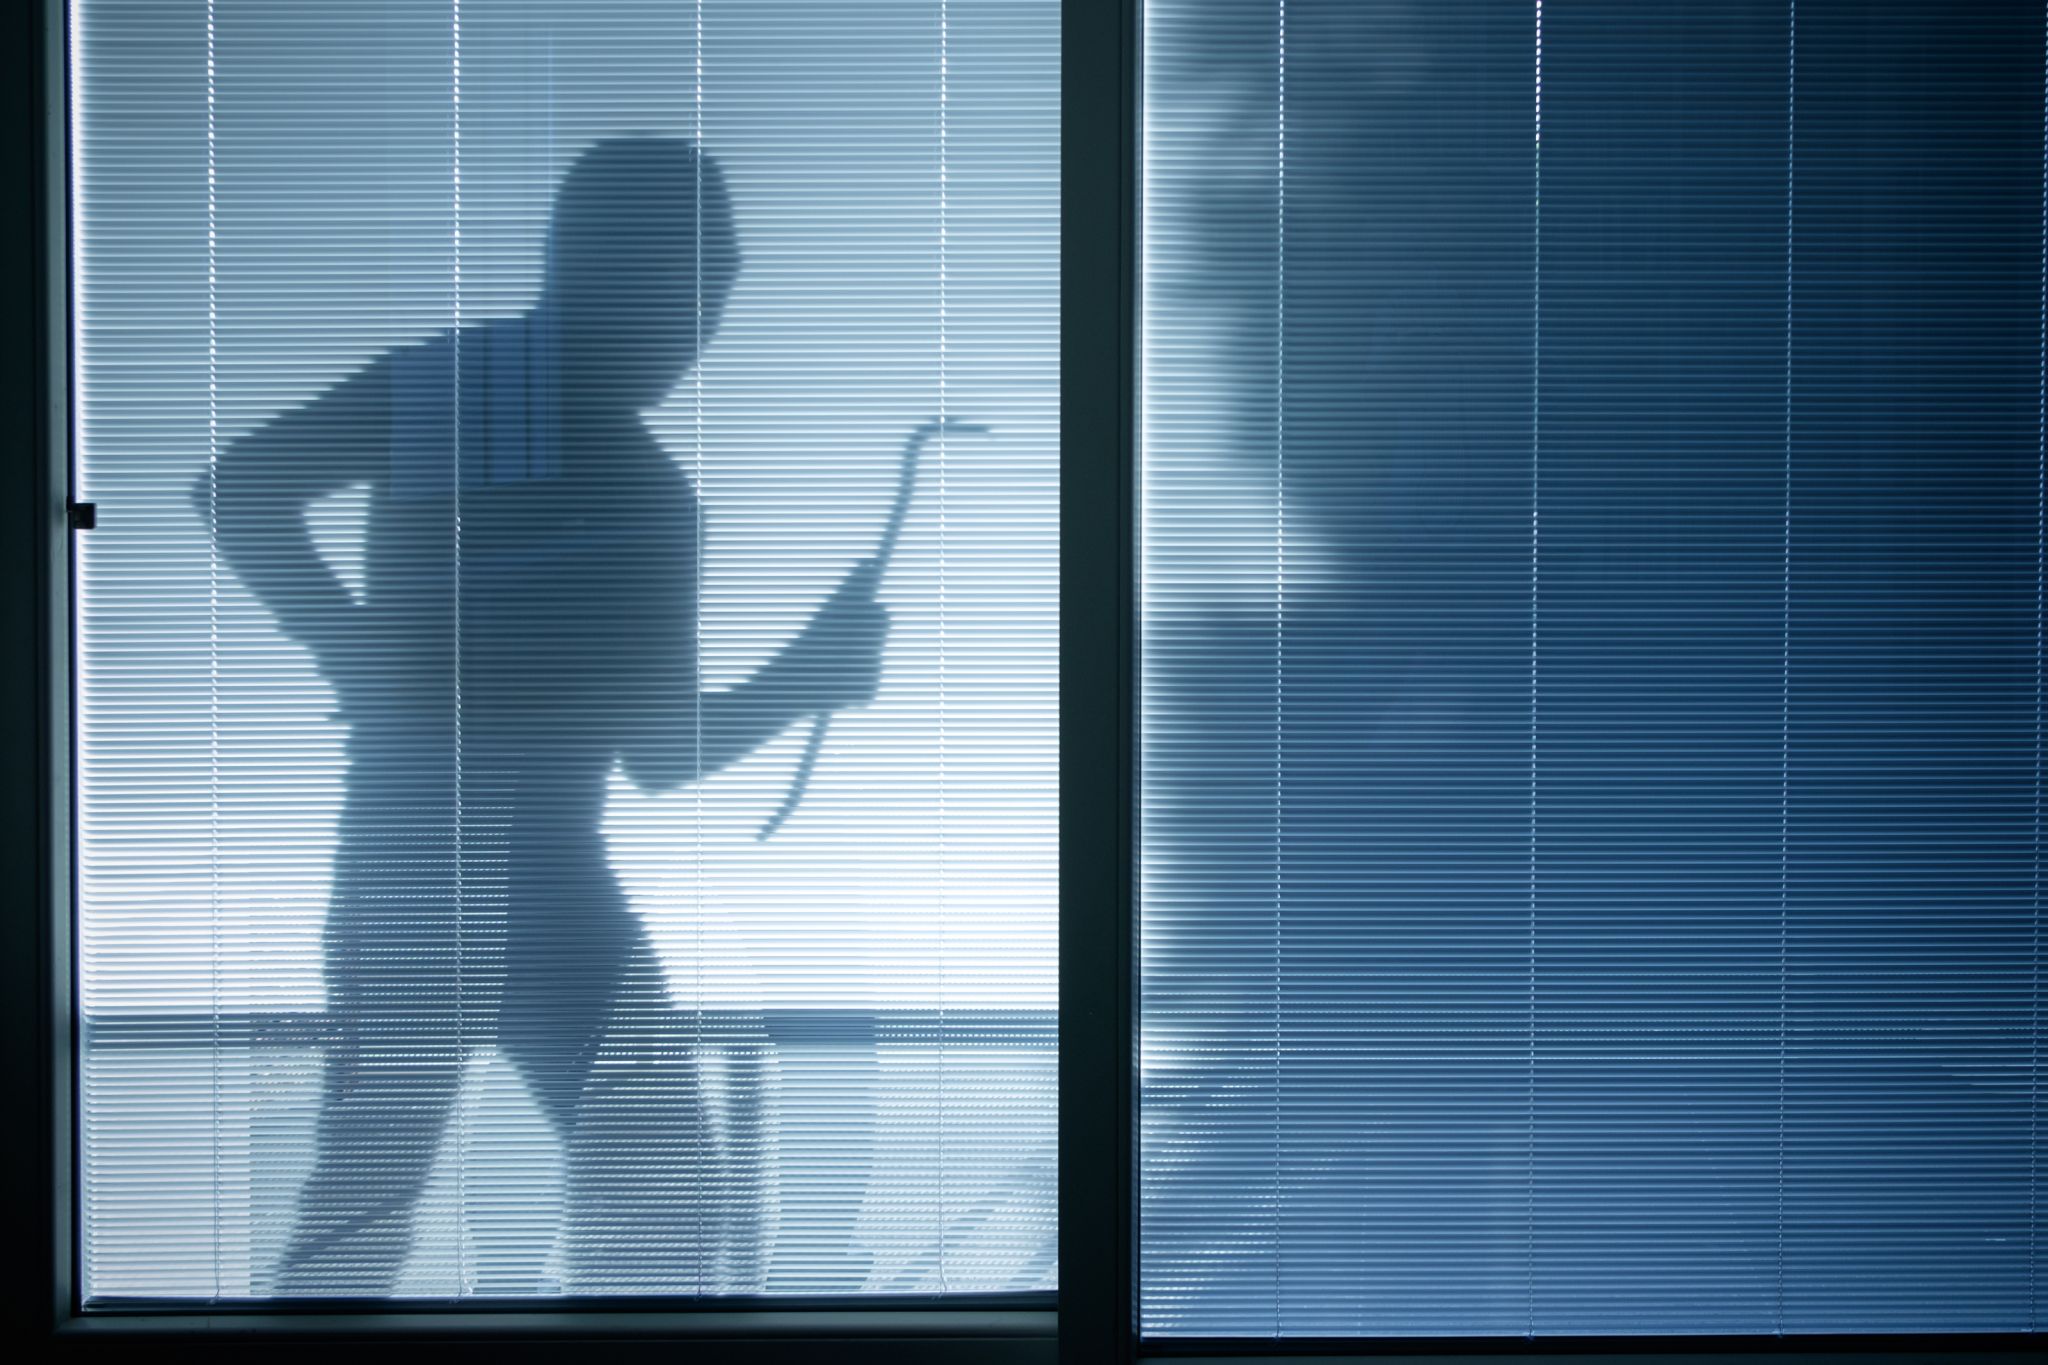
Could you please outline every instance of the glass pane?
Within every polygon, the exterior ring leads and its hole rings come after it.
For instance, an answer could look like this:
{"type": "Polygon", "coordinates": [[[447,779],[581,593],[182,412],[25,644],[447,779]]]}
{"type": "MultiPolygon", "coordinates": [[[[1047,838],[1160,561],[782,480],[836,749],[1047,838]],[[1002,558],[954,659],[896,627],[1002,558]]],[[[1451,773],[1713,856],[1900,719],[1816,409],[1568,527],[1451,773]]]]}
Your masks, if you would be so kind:
{"type": "Polygon", "coordinates": [[[2040,3],[1871,4],[1840,0],[1367,3],[1332,0],[1150,0],[1145,81],[1141,1325],[1153,1336],[1426,1336],[2024,1329],[2039,1323],[2042,733],[2043,13],[2040,3]]]}
{"type": "Polygon", "coordinates": [[[992,1293],[1054,1285],[1058,8],[1048,0],[360,0],[82,0],[72,7],[79,469],[101,527],[81,539],[78,598],[82,1243],[87,1302],[284,1297],[992,1293]]]}

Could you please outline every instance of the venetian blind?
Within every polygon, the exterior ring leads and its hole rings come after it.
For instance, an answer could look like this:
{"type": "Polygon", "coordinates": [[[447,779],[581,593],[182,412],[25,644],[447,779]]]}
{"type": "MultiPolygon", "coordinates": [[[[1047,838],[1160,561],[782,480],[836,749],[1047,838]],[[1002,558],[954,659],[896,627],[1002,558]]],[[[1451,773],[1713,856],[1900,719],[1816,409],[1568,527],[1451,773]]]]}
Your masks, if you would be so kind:
{"type": "Polygon", "coordinates": [[[1450,5],[1298,0],[1149,0],[1144,108],[1141,1326],[1153,1336],[1399,1336],[2029,1330],[2041,1313],[2043,7],[2034,0],[1928,4],[1833,0],[1520,0],[1450,5]]]}
{"type": "Polygon", "coordinates": [[[99,503],[99,528],[80,538],[77,603],[82,1284],[87,1301],[1039,1291],[1053,1286],[1058,7],[1033,0],[371,0],[343,5],[237,0],[82,0],[71,7],[78,495],[99,503]]]}

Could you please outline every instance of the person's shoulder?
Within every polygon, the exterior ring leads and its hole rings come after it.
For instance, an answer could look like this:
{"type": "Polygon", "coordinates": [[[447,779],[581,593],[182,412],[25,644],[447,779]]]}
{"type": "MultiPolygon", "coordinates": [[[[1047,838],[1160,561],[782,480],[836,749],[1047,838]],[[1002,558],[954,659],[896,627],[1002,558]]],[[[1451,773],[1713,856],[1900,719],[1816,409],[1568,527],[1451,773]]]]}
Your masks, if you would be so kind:
{"type": "Polygon", "coordinates": [[[370,409],[385,410],[411,396],[417,398],[437,391],[445,395],[453,375],[452,362],[453,346],[446,332],[399,344],[369,357],[326,387],[306,408],[336,418],[370,409]]]}

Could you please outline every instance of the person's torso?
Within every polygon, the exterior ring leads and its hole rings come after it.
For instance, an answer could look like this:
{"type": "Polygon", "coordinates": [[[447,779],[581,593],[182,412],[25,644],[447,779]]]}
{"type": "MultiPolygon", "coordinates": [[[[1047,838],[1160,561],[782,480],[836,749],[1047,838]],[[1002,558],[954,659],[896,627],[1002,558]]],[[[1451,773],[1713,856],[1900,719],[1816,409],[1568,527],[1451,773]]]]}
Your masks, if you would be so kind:
{"type": "Polygon", "coordinates": [[[533,362],[514,324],[494,324],[463,333],[459,350],[445,337],[390,356],[392,397],[387,470],[371,494],[364,562],[366,622],[391,684],[385,691],[416,729],[446,715],[476,752],[552,754],[555,764],[607,767],[621,739],[616,722],[633,698],[620,695],[650,655],[672,648],[671,634],[692,629],[698,573],[698,506],[689,484],[634,411],[596,411],[561,399],[550,370],[533,362]]]}

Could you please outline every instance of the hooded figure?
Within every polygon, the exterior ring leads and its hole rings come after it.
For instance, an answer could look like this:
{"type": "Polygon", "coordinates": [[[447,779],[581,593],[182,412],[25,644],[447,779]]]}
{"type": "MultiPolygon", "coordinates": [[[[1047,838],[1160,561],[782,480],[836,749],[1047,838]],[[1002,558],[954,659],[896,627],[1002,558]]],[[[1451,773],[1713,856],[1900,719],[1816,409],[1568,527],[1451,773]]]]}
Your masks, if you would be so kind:
{"type": "Polygon", "coordinates": [[[595,144],[568,171],[553,207],[541,297],[526,314],[463,327],[395,351],[226,448],[193,490],[226,564],[319,664],[349,725],[347,781],[324,938],[330,1041],[313,1164],[278,1278],[280,1295],[388,1296],[411,1247],[412,1219],[473,1048],[494,1044],[522,1076],[567,1152],[565,1260],[578,1293],[759,1290],[762,1210],[758,1089],[710,1123],[701,1082],[706,1047],[695,1017],[672,1008],[660,967],[609,866],[600,825],[613,766],[647,790],[669,790],[733,763],[800,719],[872,700],[888,619],[869,592],[839,591],[792,642],[741,687],[706,693],[697,678],[699,511],[694,489],[640,419],[691,369],[715,334],[740,263],[731,205],[717,164],[684,139],[633,136],[595,144]],[[316,552],[304,516],[310,501],[360,485],[370,490],[362,595],[353,595],[316,552]]]}

